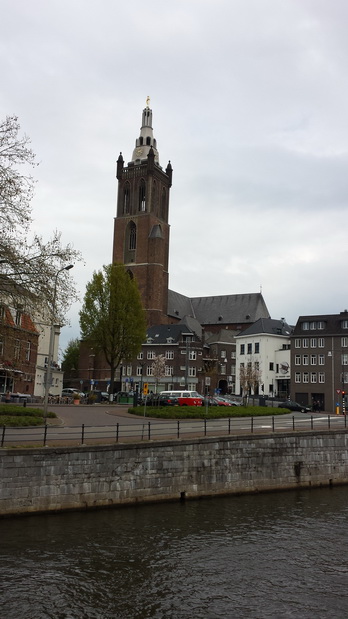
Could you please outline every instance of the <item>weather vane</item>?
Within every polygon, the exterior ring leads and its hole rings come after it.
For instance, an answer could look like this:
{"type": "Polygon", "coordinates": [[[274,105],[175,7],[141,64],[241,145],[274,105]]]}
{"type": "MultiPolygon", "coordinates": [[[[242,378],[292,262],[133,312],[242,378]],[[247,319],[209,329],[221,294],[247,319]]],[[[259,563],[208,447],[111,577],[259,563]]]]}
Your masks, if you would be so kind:
{"type": "Polygon", "coordinates": [[[149,107],[150,103],[150,97],[148,96],[147,95],[146,102],[147,107],[149,107]]]}

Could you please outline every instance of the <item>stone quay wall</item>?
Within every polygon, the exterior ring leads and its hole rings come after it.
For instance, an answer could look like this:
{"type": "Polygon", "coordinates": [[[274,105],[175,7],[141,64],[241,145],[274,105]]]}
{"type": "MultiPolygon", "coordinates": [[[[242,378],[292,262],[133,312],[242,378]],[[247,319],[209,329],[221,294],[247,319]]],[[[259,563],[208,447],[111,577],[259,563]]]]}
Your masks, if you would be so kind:
{"type": "Polygon", "coordinates": [[[211,496],[325,486],[348,483],[348,430],[268,435],[189,439],[112,445],[27,449],[0,449],[0,515],[4,516],[65,510],[75,510],[147,502],[179,500],[211,496]]]}

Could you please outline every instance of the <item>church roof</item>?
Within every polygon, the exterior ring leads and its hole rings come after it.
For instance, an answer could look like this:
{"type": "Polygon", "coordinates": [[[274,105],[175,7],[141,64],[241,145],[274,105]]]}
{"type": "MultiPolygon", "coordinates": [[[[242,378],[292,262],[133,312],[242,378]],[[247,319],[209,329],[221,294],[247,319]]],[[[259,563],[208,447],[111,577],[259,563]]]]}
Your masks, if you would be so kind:
{"type": "Polygon", "coordinates": [[[254,323],[260,318],[269,318],[270,316],[265,302],[261,293],[233,294],[229,295],[189,298],[174,291],[168,290],[168,315],[174,317],[181,318],[186,315],[194,317],[201,325],[218,324],[237,324],[254,323]]]}

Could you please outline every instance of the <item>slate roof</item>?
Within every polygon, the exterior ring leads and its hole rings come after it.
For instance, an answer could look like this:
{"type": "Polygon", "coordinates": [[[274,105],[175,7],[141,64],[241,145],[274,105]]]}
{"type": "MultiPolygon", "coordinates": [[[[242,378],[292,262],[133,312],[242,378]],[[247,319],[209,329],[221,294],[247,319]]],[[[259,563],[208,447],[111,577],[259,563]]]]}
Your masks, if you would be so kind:
{"type": "Polygon", "coordinates": [[[269,318],[270,316],[266,305],[261,293],[234,294],[228,295],[190,298],[169,289],[168,294],[168,315],[182,319],[185,315],[194,317],[201,325],[232,324],[237,324],[254,323],[260,318],[269,318]]]}
{"type": "Polygon", "coordinates": [[[179,341],[182,334],[195,333],[184,323],[177,323],[179,324],[162,325],[158,325],[152,326],[147,329],[147,333],[146,338],[153,338],[153,344],[167,344],[167,338],[171,337],[175,342],[179,341]]]}
{"type": "Polygon", "coordinates": [[[268,318],[261,318],[253,324],[245,329],[240,336],[243,337],[251,335],[264,334],[277,335],[285,337],[291,337],[294,327],[288,325],[285,321],[281,320],[274,319],[268,318]]]}
{"type": "Polygon", "coordinates": [[[300,335],[309,337],[314,334],[323,336],[328,335],[337,335],[348,334],[347,329],[343,329],[341,324],[343,320],[348,320],[348,311],[344,310],[338,314],[312,315],[299,317],[294,330],[293,335],[300,335]],[[304,322],[316,322],[321,321],[325,323],[325,329],[311,329],[307,331],[302,330],[301,325],[304,322]]]}

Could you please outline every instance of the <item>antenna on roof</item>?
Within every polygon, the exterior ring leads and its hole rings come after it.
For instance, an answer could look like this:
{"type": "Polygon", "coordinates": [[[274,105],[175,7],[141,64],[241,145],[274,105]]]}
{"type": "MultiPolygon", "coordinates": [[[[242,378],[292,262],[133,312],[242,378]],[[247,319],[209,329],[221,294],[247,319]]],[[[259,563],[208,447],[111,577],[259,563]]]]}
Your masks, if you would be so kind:
{"type": "Polygon", "coordinates": [[[262,295],[262,284],[260,284],[260,292],[262,295]]]}

